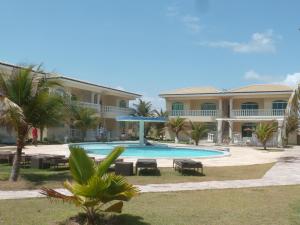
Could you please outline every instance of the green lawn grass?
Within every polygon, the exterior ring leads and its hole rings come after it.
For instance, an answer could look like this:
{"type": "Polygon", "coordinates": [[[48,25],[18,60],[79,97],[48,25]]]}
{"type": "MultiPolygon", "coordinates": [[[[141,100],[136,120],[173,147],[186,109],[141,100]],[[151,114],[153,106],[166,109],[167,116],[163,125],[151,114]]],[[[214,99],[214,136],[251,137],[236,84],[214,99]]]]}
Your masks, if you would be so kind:
{"type": "MultiPolygon", "coordinates": [[[[192,182],[219,180],[255,179],[260,178],[275,164],[271,163],[268,164],[262,164],[247,166],[214,167],[208,167],[204,169],[204,174],[196,173],[189,173],[182,175],[179,172],[175,171],[171,168],[160,168],[160,174],[158,175],[144,171],[143,175],[126,177],[129,182],[135,184],[165,183],[192,182]]],[[[27,168],[21,168],[21,177],[18,182],[14,183],[8,182],[9,175],[11,167],[6,164],[0,164],[0,190],[27,189],[36,189],[45,186],[52,188],[62,187],[62,182],[70,178],[70,172],[66,169],[47,169],[43,170],[27,168]]]]}
{"type": "MultiPolygon", "coordinates": [[[[125,225],[205,225],[252,225],[256,224],[269,225],[277,225],[300,224],[300,186],[282,186],[278,187],[272,187],[240,189],[213,190],[159,193],[149,193],[141,194],[125,204],[123,214],[113,216],[115,223],[108,223],[112,225],[120,224],[125,225]]],[[[69,204],[57,202],[51,202],[47,199],[25,199],[21,200],[0,200],[0,224],[13,225],[51,225],[58,224],[68,218],[77,214],[81,210],[69,204]]]]}

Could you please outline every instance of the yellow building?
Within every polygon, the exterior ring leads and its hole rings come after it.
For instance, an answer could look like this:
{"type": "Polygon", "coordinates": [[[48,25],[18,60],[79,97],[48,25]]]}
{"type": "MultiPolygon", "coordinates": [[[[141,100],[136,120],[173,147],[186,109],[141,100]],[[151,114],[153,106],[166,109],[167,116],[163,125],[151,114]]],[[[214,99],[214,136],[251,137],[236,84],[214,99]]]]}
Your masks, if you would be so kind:
{"type": "MultiPolygon", "coordinates": [[[[247,143],[258,144],[253,131],[258,123],[274,121],[278,122],[278,130],[270,144],[271,145],[282,145],[282,126],[288,101],[293,91],[291,87],[279,84],[263,84],[261,85],[252,85],[229,90],[218,90],[212,87],[204,87],[184,88],[166,92],[159,95],[166,99],[166,108],[169,113],[170,118],[181,117],[185,118],[189,121],[205,123],[210,124],[211,130],[209,134],[208,140],[220,143],[229,142],[239,144],[247,143]]],[[[292,135],[290,142],[296,143],[296,135],[292,135]]]]}
{"type": "MultiPolygon", "coordinates": [[[[50,79],[55,79],[59,80],[63,88],[57,88],[52,91],[66,93],[70,96],[75,97],[76,101],[74,103],[80,106],[94,109],[101,117],[102,122],[96,130],[88,130],[86,140],[93,141],[97,139],[101,135],[105,135],[110,140],[118,140],[123,135],[133,132],[129,130],[128,124],[116,121],[116,116],[122,116],[131,114],[133,111],[129,106],[129,102],[141,97],[141,95],[100,85],[63,76],[57,74],[47,73],[47,77],[50,79]]],[[[67,124],[63,124],[59,127],[52,127],[46,129],[44,137],[46,137],[50,140],[60,141],[61,142],[66,141],[66,139],[79,139],[80,133],[77,129],[70,128],[67,124]]],[[[3,127],[0,131],[0,139],[3,142],[13,142],[14,138],[14,134],[9,134],[3,127]]],[[[19,67],[14,65],[4,63],[0,63],[0,72],[9,74],[11,70],[19,67]]],[[[39,73],[35,73],[35,75],[42,75],[39,73]]]]}

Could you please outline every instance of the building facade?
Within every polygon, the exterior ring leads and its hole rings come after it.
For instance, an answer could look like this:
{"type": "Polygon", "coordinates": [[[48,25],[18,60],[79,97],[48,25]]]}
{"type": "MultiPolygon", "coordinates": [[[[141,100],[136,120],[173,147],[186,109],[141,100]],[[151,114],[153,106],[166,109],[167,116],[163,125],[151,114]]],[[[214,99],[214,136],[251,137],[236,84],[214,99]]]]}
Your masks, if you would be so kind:
{"type": "MultiPolygon", "coordinates": [[[[293,91],[292,87],[278,84],[266,84],[264,85],[254,85],[228,90],[221,91],[211,87],[186,88],[170,91],[160,94],[166,101],[166,108],[169,113],[170,118],[181,117],[185,118],[189,121],[205,123],[211,128],[209,135],[208,140],[216,142],[220,144],[226,142],[237,144],[249,143],[257,145],[258,143],[253,132],[259,123],[276,122],[278,125],[278,129],[272,140],[270,141],[269,145],[282,145],[282,128],[286,109],[288,101],[293,91]]],[[[291,135],[290,143],[296,143],[296,135],[291,135]]]]}
{"type": "MultiPolygon", "coordinates": [[[[55,88],[54,92],[59,93],[66,94],[76,100],[72,100],[74,104],[82,107],[94,109],[97,114],[101,117],[101,123],[97,129],[88,131],[87,133],[86,140],[91,141],[95,141],[102,136],[109,140],[118,140],[124,135],[130,135],[135,136],[136,132],[135,127],[130,124],[116,121],[116,117],[132,114],[134,110],[129,107],[129,102],[141,97],[141,95],[100,85],[63,76],[56,74],[47,73],[47,78],[58,80],[62,85],[62,87],[55,88]]],[[[82,135],[79,130],[69,126],[68,124],[62,123],[60,126],[47,128],[44,133],[44,135],[48,140],[55,141],[64,142],[68,140],[79,140],[82,135]]],[[[14,133],[8,133],[5,128],[0,128],[0,140],[3,142],[14,142],[14,133]]],[[[4,63],[0,63],[0,69],[2,73],[10,74],[11,70],[19,67],[17,66],[4,63]]],[[[39,73],[33,73],[37,76],[42,75],[39,73]]]]}

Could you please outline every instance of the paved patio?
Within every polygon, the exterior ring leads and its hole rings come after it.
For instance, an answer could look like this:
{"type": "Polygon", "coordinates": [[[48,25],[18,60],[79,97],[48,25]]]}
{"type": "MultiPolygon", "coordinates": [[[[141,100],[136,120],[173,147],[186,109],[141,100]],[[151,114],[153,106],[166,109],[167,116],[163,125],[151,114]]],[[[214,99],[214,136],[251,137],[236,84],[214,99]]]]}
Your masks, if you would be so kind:
{"type": "MultiPolygon", "coordinates": [[[[195,190],[218,189],[239,188],[262,187],[268,186],[289,185],[295,185],[300,184],[300,147],[298,146],[291,149],[289,149],[284,152],[276,164],[260,179],[242,180],[220,181],[197,182],[191,183],[158,184],[140,185],[138,186],[143,193],[148,192],[159,192],[182,191],[195,190]]],[[[23,191],[0,191],[0,199],[16,199],[25,198],[44,197],[39,194],[39,190],[27,190],[23,191]]],[[[69,193],[64,189],[56,189],[63,193],[69,193]]]]}
{"type": "MultiPolygon", "coordinates": [[[[244,147],[230,146],[230,156],[226,157],[222,157],[202,159],[193,159],[202,162],[206,166],[212,167],[221,166],[240,166],[247,165],[262,164],[276,162],[282,155],[284,151],[278,151],[276,152],[272,151],[268,151],[258,150],[252,147],[244,147]]],[[[64,155],[68,156],[69,152],[68,145],[64,144],[62,145],[50,145],[30,146],[26,146],[24,152],[28,154],[53,154],[64,155]]],[[[178,144],[169,144],[170,146],[189,147],[207,149],[221,148],[223,146],[218,146],[206,145],[195,147],[197,146],[178,144]]],[[[160,167],[172,167],[173,159],[157,159],[158,165],[160,167]]],[[[123,158],[129,162],[136,162],[137,158],[123,158]]],[[[94,155],[97,158],[101,158],[100,156],[94,155]]]]}

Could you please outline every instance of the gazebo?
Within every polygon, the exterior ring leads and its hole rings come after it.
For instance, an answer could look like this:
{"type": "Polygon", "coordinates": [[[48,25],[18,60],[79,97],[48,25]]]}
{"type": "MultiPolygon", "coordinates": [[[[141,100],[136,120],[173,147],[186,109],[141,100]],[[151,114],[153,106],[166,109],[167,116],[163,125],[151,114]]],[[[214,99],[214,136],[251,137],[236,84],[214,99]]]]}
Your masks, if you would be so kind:
{"type": "Polygon", "coordinates": [[[166,118],[162,117],[151,117],[133,116],[120,116],[115,119],[119,122],[138,122],[139,124],[139,141],[140,145],[145,145],[144,136],[144,126],[145,122],[158,123],[163,123],[167,122],[166,118]]]}

